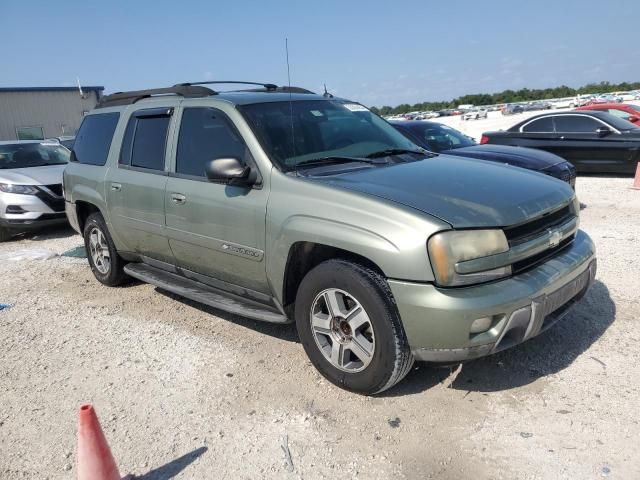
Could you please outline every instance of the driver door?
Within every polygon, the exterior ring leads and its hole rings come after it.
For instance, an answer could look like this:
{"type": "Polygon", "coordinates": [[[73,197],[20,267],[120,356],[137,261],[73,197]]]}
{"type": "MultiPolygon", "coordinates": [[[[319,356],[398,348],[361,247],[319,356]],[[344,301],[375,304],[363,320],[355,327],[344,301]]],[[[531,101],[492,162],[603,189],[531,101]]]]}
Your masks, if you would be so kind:
{"type": "Polygon", "coordinates": [[[252,187],[227,185],[208,181],[205,175],[205,167],[208,161],[217,158],[235,157],[255,168],[251,155],[242,137],[226,114],[217,108],[195,106],[183,108],[181,117],[173,167],[168,179],[165,197],[166,225],[169,243],[178,267],[230,284],[265,293],[270,291],[267,283],[264,257],[265,243],[265,222],[268,193],[259,182],[252,187]]]}

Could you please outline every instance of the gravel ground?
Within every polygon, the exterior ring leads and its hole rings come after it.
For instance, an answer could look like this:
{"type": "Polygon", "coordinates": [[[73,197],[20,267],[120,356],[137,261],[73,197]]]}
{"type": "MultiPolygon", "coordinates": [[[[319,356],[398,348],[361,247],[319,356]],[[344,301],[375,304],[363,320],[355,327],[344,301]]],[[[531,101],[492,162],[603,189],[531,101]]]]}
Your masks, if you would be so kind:
{"type": "Polygon", "coordinates": [[[582,302],[554,329],[514,349],[449,370],[418,363],[401,385],[381,396],[369,398],[346,393],[325,381],[308,362],[293,327],[263,324],[215,311],[139,283],[114,289],[101,286],[93,277],[85,260],[55,256],[47,260],[9,260],[17,251],[38,249],[59,254],[82,243],[80,237],[67,229],[23,237],[0,245],[0,302],[13,305],[0,313],[0,478],[75,479],[76,417],[80,403],[93,402],[122,473],[133,473],[143,479],[368,478],[445,478],[540,479],[639,478],[640,338],[638,331],[640,191],[630,189],[632,178],[579,177],[577,189],[583,203],[582,226],[597,243],[599,259],[597,281],[582,302]],[[287,443],[292,464],[287,463],[282,443],[287,443]]]}

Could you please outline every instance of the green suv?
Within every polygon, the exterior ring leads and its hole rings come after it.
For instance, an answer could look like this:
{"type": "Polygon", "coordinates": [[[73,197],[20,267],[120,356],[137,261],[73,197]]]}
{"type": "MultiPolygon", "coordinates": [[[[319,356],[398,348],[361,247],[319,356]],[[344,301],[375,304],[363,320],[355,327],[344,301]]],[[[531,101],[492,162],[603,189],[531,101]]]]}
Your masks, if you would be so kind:
{"type": "Polygon", "coordinates": [[[545,175],[510,166],[431,153],[414,145],[385,121],[360,104],[296,88],[246,82],[204,82],[250,84],[244,90],[217,92],[201,83],[109,95],[82,121],[64,177],[66,212],[73,227],[83,235],[91,269],[101,283],[115,287],[132,277],[233,314],[276,323],[295,322],[303,348],[317,369],[334,384],[356,393],[375,394],[393,386],[407,374],[415,360],[451,363],[485,356],[525,341],[555,324],[592,284],[596,270],[594,244],[578,227],[579,206],[571,186],[545,175]]]}

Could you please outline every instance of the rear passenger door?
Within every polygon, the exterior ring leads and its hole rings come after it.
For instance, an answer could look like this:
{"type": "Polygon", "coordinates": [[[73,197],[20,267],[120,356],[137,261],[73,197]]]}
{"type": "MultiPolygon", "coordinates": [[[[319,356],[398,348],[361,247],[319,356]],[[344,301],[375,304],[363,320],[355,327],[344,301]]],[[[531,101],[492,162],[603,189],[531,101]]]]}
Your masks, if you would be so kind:
{"type": "MultiPolygon", "coordinates": [[[[177,142],[174,166],[168,180],[165,199],[166,209],[166,222],[170,245],[179,267],[187,270],[187,277],[192,272],[209,277],[203,280],[216,279],[215,286],[233,290],[233,286],[239,286],[262,293],[270,293],[266,277],[264,254],[265,246],[265,222],[268,191],[262,188],[260,181],[252,187],[229,185],[209,182],[205,175],[205,165],[212,159],[234,157],[256,169],[255,162],[244,140],[227,115],[218,108],[190,106],[183,109],[177,142]]],[[[199,281],[204,279],[194,275],[199,281]]]]}
{"type": "Polygon", "coordinates": [[[129,118],[122,143],[118,163],[109,173],[106,184],[108,203],[114,228],[127,250],[164,262],[173,263],[173,258],[165,230],[165,207],[164,200],[168,174],[166,167],[167,143],[171,130],[174,107],[170,106],[136,109],[129,118]]]}

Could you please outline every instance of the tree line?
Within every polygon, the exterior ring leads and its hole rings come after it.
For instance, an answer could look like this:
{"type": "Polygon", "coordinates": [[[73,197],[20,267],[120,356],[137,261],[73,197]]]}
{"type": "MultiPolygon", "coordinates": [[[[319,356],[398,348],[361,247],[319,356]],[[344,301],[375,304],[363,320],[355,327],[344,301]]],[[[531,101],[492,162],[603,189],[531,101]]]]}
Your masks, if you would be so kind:
{"type": "Polygon", "coordinates": [[[464,95],[449,101],[427,102],[417,103],[413,105],[407,104],[401,104],[395,107],[388,106],[376,107],[371,107],[372,111],[380,115],[402,114],[412,111],[435,111],[452,108],[465,104],[480,105],[490,105],[523,102],[568,97],[587,94],[606,93],[618,91],[640,90],[640,82],[624,82],[616,84],[604,81],[599,83],[591,83],[578,88],[573,88],[563,85],[558,87],[541,89],[531,89],[525,88],[518,90],[505,90],[501,92],[490,94],[485,93],[464,95]]]}

